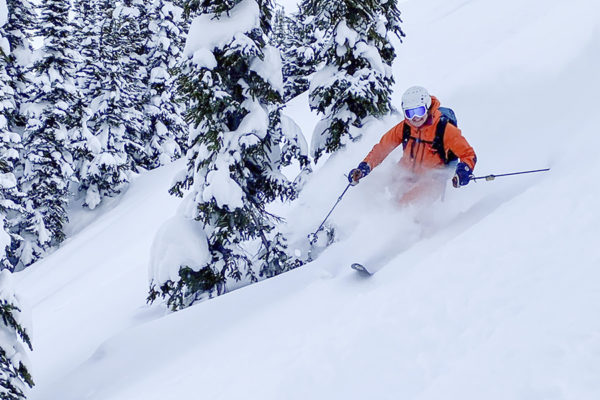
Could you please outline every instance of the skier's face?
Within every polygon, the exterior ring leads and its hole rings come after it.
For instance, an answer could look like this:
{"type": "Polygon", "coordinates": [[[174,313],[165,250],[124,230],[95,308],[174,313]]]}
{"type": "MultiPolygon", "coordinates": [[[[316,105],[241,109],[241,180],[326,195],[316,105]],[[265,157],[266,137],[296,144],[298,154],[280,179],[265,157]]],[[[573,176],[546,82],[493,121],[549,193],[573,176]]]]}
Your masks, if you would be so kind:
{"type": "Polygon", "coordinates": [[[408,123],[412,126],[416,128],[420,128],[426,121],[428,116],[428,114],[426,114],[420,117],[416,116],[415,116],[411,119],[408,120],[408,123]]]}

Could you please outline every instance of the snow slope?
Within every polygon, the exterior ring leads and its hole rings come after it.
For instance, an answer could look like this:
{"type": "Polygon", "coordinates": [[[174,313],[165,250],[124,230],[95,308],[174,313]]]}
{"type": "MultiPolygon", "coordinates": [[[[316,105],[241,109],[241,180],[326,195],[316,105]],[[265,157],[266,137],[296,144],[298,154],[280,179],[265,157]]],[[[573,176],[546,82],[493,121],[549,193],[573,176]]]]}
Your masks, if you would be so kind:
{"type": "MultiPolygon", "coordinates": [[[[461,128],[479,155],[477,174],[499,173],[550,166],[552,172],[472,184],[461,190],[448,189],[445,202],[426,208],[397,209],[390,197],[396,152],[357,187],[351,189],[331,217],[341,239],[323,252],[314,263],[171,315],[160,306],[145,306],[150,245],[158,226],[173,215],[180,201],[165,194],[179,163],[141,176],[119,200],[94,214],[74,214],[71,238],[54,255],[16,275],[19,290],[33,308],[33,372],[37,385],[29,398],[49,400],[224,399],[365,399],[600,399],[600,266],[598,194],[600,136],[595,116],[600,58],[600,6],[594,0],[508,0],[502,1],[410,0],[400,3],[407,37],[398,49],[396,101],[407,86],[421,83],[457,112],[461,128]],[[347,267],[359,257],[378,258],[383,267],[372,278],[362,278],[347,267]]],[[[399,118],[392,117],[366,126],[363,140],[320,164],[296,205],[284,211],[297,241],[316,228],[346,185],[345,175],[399,118]]],[[[316,122],[298,97],[287,110],[305,129],[316,122]]]]}

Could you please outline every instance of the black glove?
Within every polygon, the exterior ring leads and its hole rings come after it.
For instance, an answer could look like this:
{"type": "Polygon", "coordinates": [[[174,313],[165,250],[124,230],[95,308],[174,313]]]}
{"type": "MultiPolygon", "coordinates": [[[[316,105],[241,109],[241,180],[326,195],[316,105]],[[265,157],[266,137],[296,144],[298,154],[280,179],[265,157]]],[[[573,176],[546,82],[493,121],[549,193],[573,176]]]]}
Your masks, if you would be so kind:
{"type": "Polygon", "coordinates": [[[366,176],[370,173],[371,169],[367,162],[362,161],[358,166],[358,167],[351,170],[348,175],[348,179],[351,184],[353,186],[358,184],[360,179],[366,176]]]}
{"type": "Polygon", "coordinates": [[[471,168],[465,163],[461,162],[457,164],[457,165],[454,177],[452,179],[453,187],[458,188],[467,185],[470,181],[473,176],[471,168]]]}

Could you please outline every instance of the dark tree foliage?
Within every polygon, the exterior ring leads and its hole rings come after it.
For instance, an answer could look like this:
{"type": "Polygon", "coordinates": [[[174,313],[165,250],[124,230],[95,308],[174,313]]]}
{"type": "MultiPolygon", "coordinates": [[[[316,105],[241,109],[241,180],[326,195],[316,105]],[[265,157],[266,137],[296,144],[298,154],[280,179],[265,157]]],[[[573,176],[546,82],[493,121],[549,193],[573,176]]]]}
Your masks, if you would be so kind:
{"type": "Polygon", "coordinates": [[[188,2],[187,12],[214,21],[226,18],[233,13],[233,8],[242,4],[252,13],[257,5],[261,24],[248,31],[236,33],[226,44],[197,50],[204,56],[200,65],[190,53],[180,76],[180,90],[189,106],[186,118],[191,127],[189,142],[187,174],[174,185],[172,193],[182,195],[184,189],[191,188],[196,207],[193,217],[202,224],[208,240],[211,262],[203,266],[180,266],[179,282],[154,283],[149,300],[155,299],[158,292],[175,309],[187,306],[203,296],[222,293],[228,281],[254,282],[294,268],[298,264],[287,253],[285,240],[276,228],[281,219],[267,211],[267,205],[278,199],[283,201],[293,199],[297,193],[293,182],[287,181],[280,169],[297,159],[304,164],[308,162],[306,155],[302,155],[297,137],[292,137],[282,129],[280,110],[282,102],[281,90],[262,72],[270,66],[280,64],[278,51],[267,44],[267,34],[270,30],[271,4],[267,2],[214,1],[188,2]],[[256,254],[248,249],[259,248],[256,254]]]}
{"type": "Polygon", "coordinates": [[[2,346],[0,346],[0,399],[5,400],[22,400],[26,399],[26,394],[25,389],[35,386],[26,361],[22,343],[32,350],[31,340],[27,331],[20,323],[19,319],[21,312],[15,295],[10,283],[10,274],[7,270],[0,273],[0,282],[2,297],[0,300],[0,327],[3,331],[3,337],[2,346]]]}
{"type": "Polygon", "coordinates": [[[69,18],[69,4],[59,0],[47,0],[41,4],[40,15],[40,22],[37,34],[44,38],[41,58],[33,65],[32,73],[35,77],[35,85],[31,91],[30,101],[32,101],[24,134],[23,146],[25,151],[23,172],[19,179],[19,188],[24,194],[24,206],[26,215],[17,225],[18,234],[25,239],[16,253],[24,266],[31,264],[51,248],[58,245],[65,239],[64,226],[67,221],[68,189],[73,173],[72,166],[73,162],[69,147],[69,138],[79,122],[75,110],[79,95],[74,85],[75,65],[78,59],[69,18]]]}
{"type": "Polygon", "coordinates": [[[312,79],[316,82],[311,86],[310,97],[310,106],[324,115],[313,136],[313,154],[316,160],[325,152],[332,153],[343,147],[346,141],[357,139],[350,132],[351,127],[361,128],[368,117],[381,117],[391,111],[391,89],[394,81],[391,69],[391,65],[395,57],[394,49],[390,41],[390,34],[404,36],[399,26],[400,22],[396,1],[364,0],[344,0],[333,2],[322,0],[312,0],[304,4],[317,26],[330,26],[332,30],[322,54],[327,63],[312,79]]]}

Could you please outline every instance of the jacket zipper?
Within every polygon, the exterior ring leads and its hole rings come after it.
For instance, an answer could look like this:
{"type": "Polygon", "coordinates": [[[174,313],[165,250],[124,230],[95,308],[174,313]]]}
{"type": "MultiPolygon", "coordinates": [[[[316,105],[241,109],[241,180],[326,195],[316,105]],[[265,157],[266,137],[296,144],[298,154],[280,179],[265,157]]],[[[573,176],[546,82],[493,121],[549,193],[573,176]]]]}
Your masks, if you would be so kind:
{"type": "Polygon", "coordinates": [[[417,148],[413,155],[413,159],[412,172],[414,173],[416,169],[416,162],[418,155],[418,151],[421,146],[422,148],[422,144],[421,139],[422,133],[420,128],[418,128],[417,131],[418,135],[418,139],[414,140],[413,141],[413,149],[414,147],[415,141],[417,144],[417,148]]]}

